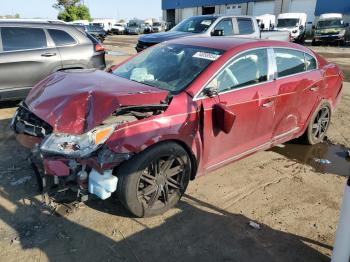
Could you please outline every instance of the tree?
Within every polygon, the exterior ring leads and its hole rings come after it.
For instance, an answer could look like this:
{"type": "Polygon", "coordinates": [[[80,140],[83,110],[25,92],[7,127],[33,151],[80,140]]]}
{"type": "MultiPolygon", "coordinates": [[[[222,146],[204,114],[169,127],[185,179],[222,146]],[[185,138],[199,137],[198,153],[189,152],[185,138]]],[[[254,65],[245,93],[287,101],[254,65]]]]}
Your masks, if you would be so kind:
{"type": "Polygon", "coordinates": [[[91,20],[91,16],[88,7],[83,4],[82,5],[80,0],[57,0],[57,3],[52,6],[56,9],[59,10],[58,19],[68,22],[76,20],[91,20]]]}

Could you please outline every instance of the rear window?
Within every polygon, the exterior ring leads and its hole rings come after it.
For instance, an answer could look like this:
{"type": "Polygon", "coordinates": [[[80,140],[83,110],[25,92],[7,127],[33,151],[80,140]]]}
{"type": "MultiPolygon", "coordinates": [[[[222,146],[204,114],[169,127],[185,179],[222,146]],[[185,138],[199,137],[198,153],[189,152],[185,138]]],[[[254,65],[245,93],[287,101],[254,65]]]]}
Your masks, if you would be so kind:
{"type": "Polygon", "coordinates": [[[306,70],[305,66],[305,62],[304,53],[299,51],[287,49],[275,49],[275,54],[278,72],[278,77],[282,77],[292,75],[303,72],[306,70]]]}
{"type": "Polygon", "coordinates": [[[1,34],[3,49],[3,51],[13,51],[43,48],[47,47],[47,41],[45,33],[43,29],[33,28],[8,27],[7,27],[1,27],[1,34]]]}
{"type": "Polygon", "coordinates": [[[71,45],[76,43],[75,39],[66,32],[62,30],[52,29],[47,30],[49,31],[50,35],[54,42],[56,46],[60,46],[71,45]]]}
{"type": "Polygon", "coordinates": [[[237,21],[239,30],[239,34],[250,34],[254,33],[253,23],[251,19],[247,18],[238,18],[237,21]]]}

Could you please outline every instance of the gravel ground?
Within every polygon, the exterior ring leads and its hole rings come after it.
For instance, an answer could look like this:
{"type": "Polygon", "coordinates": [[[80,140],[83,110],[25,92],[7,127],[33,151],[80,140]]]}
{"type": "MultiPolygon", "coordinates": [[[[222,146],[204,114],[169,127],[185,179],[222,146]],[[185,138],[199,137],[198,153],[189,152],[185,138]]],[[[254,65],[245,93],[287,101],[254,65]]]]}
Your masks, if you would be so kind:
{"type": "MultiPolygon", "coordinates": [[[[325,145],[322,151],[307,147],[298,148],[295,154],[289,154],[287,148],[295,146],[289,144],[256,154],[191,182],[187,193],[178,206],[161,216],[144,219],[133,219],[121,206],[116,199],[112,198],[106,201],[91,200],[77,208],[60,207],[60,216],[52,215],[42,201],[41,196],[37,194],[36,183],[29,165],[26,160],[28,152],[18,145],[8,127],[10,119],[16,108],[16,102],[0,104],[0,261],[165,261],[284,261],[329,261],[339,213],[339,207],[345,178],[321,172],[311,163],[314,157],[330,156],[332,145],[325,145]],[[260,225],[260,229],[249,226],[250,220],[260,225]]],[[[349,122],[350,84],[345,84],[342,102],[333,117],[329,133],[330,142],[350,147],[349,122]]],[[[106,47],[118,55],[107,55],[108,64],[115,64],[122,61],[134,53],[135,37],[125,36],[114,36],[107,39],[105,43],[106,47]]],[[[318,51],[346,68],[350,55],[349,49],[325,48],[318,47],[318,51]]],[[[338,166],[338,162],[332,162],[329,167],[338,166]]],[[[333,172],[330,168],[326,172],[333,172]]]]}

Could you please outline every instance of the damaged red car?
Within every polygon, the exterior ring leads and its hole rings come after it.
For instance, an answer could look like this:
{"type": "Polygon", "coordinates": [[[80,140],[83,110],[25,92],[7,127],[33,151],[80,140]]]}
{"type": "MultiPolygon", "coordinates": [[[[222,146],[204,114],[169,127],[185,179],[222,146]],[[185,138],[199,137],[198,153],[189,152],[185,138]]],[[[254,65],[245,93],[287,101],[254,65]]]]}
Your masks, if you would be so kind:
{"type": "Polygon", "coordinates": [[[342,88],[343,76],[339,68],[305,47],[285,42],[244,39],[195,37],[169,41],[153,47],[106,72],[95,70],[66,71],[55,73],[38,83],[18,109],[12,120],[12,126],[20,143],[33,149],[31,159],[44,188],[51,179],[59,187],[76,187],[79,196],[85,197],[91,193],[105,200],[115,192],[122,203],[135,215],[140,217],[160,214],[175,205],[184,193],[190,180],[255,152],[268,149],[275,145],[302,136],[306,143],[315,144],[322,141],[328,129],[333,111],[339,101],[342,88]]]}

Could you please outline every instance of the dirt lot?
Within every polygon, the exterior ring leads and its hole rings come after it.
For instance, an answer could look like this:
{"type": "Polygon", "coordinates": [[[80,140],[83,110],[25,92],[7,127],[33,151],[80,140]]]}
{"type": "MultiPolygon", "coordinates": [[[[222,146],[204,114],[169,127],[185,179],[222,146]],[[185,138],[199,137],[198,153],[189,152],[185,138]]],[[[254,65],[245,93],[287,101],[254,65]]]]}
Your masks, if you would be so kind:
{"type": "MultiPolygon", "coordinates": [[[[162,216],[144,219],[133,219],[114,198],[106,201],[92,200],[68,213],[64,207],[60,208],[62,216],[50,215],[37,192],[36,182],[26,158],[29,153],[18,145],[8,127],[9,122],[17,103],[2,103],[0,110],[0,261],[169,261],[329,261],[339,213],[339,207],[345,179],[328,173],[340,174],[349,170],[348,163],[342,154],[344,150],[338,143],[350,148],[349,122],[350,84],[346,84],[341,104],[333,116],[328,138],[335,145],[327,144],[317,147],[309,147],[291,143],[277,147],[267,152],[261,152],[196,180],[190,184],[186,195],[177,207],[162,216]],[[325,166],[317,164],[314,158],[329,158],[332,163],[325,166]],[[260,230],[247,226],[251,220],[262,225],[260,230]]],[[[125,59],[134,52],[133,48],[135,41],[135,37],[114,37],[106,40],[105,44],[115,55],[108,55],[108,62],[112,64],[125,59]]],[[[320,48],[317,49],[346,69],[350,53],[350,49],[320,48]]]]}

